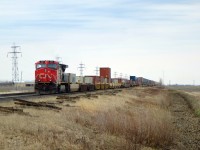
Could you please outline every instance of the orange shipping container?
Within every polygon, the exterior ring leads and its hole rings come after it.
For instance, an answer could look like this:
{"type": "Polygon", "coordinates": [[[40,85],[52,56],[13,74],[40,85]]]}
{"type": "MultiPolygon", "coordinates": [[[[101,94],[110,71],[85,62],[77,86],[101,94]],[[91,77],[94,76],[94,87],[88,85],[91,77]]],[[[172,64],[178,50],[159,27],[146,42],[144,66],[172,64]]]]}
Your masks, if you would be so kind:
{"type": "Polygon", "coordinates": [[[100,67],[100,76],[107,79],[107,83],[110,83],[111,81],[111,68],[106,67],[102,67],[101,69],[100,67]]]}

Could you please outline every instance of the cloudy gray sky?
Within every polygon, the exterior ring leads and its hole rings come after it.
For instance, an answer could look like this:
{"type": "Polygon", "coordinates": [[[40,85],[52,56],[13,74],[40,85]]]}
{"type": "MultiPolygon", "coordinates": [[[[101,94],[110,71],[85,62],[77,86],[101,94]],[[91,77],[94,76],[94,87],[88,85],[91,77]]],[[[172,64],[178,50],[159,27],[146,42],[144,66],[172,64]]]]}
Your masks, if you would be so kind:
{"type": "Polygon", "coordinates": [[[69,65],[68,72],[73,72],[79,74],[77,68],[81,60],[86,66],[85,74],[95,74],[94,70],[96,66],[106,66],[112,68],[112,76],[115,72],[131,75],[140,76],[157,81],[164,76],[165,83],[167,83],[192,84],[194,80],[196,84],[200,84],[200,73],[199,69],[200,61],[200,2],[196,0],[164,0],[162,1],[154,0],[78,0],[74,1],[68,0],[0,0],[0,57],[1,61],[0,66],[2,68],[0,80],[12,80],[12,65],[10,56],[7,59],[7,52],[11,51],[11,47],[14,42],[21,47],[22,57],[19,58],[19,72],[23,71],[23,80],[34,80],[34,63],[39,60],[54,59],[58,56],[61,57],[63,62],[69,65]]]}

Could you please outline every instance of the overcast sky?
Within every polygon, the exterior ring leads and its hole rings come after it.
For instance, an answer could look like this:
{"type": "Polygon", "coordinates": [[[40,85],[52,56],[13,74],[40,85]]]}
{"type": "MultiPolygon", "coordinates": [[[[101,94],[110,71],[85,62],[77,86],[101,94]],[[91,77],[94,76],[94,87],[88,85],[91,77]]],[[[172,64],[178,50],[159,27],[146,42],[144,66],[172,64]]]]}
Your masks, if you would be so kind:
{"type": "Polygon", "coordinates": [[[1,0],[0,3],[0,65],[1,69],[0,80],[12,80],[12,63],[11,55],[7,56],[7,52],[12,51],[11,47],[13,43],[21,46],[22,58],[19,54],[19,73],[23,72],[23,80],[34,80],[34,63],[39,60],[53,60],[57,57],[61,57],[63,62],[69,65],[67,72],[79,73],[77,68],[81,61],[87,66],[84,74],[90,75],[95,74],[95,66],[111,67],[113,77],[115,72],[129,75],[140,76],[157,81],[164,76],[165,83],[177,84],[200,84],[200,2],[196,0],[94,0],[1,0]]]}

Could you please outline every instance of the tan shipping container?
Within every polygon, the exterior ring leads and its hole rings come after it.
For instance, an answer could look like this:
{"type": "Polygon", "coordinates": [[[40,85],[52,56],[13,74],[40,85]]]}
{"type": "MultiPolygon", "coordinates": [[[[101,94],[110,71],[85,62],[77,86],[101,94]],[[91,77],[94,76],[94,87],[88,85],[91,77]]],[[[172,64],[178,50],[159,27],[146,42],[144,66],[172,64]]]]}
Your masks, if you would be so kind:
{"type": "Polygon", "coordinates": [[[70,84],[70,91],[73,92],[79,91],[79,84],[70,84]]]}
{"type": "Polygon", "coordinates": [[[91,77],[84,77],[84,83],[87,84],[93,84],[93,78],[91,77]]]}

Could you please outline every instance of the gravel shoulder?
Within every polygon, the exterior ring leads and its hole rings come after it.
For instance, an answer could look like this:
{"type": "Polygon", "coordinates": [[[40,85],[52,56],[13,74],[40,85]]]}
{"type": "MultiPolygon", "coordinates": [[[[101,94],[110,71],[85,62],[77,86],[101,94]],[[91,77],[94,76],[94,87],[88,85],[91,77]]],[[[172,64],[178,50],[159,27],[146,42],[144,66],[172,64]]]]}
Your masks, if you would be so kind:
{"type": "Polygon", "coordinates": [[[200,118],[196,116],[195,116],[194,112],[188,105],[187,99],[184,99],[181,95],[180,93],[174,93],[171,100],[171,105],[169,108],[170,112],[171,111],[173,118],[173,122],[175,129],[175,134],[174,142],[173,146],[170,147],[170,149],[192,150],[200,150],[200,118]]]}

